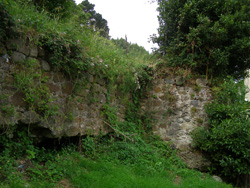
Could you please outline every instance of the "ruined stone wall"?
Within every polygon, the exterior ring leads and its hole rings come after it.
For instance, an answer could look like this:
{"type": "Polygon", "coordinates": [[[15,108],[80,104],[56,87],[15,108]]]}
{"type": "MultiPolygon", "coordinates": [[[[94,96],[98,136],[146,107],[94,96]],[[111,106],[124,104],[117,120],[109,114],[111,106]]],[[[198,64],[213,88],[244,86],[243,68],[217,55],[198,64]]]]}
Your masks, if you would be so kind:
{"type": "MultiPolygon", "coordinates": [[[[104,118],[102,114],[103,105],[107,102],[107,97],[109,97],[112,106],[116,106],[117,110],[118,120],[123,121],[125,114],[125,105],[121,101],[118,93],[108,93],[107,84],[105,80],[90,72],[83,73],[83,79],[78,82],[78,85],[61,72],[56,71],[46,60],[46,55],[43,49],[39,48],[28,41],[19,39],[15,40],[10,40],[0,44],[0,103],[1,107],[0,114],[0,123],[3,127],[12,124],[25,124],[31,127],[32,134],[43,137],[53,137],[72,136],[88,134],[96,135],[101,134],[105,134],[111,130],[104,122],[104,118]],[[36,71],[41,73],[40,77],[43,78],[47,77],[46,81],[42,81],[39,83],[49,89],[52,100],[51,104],[56,104],[58,108],[58,112],[54,118],[48,117],[43,119],[40,114],[30,108],[24,100],[25,95],[15,84],[15,75],[23,71],[18,64],[30,60],[34,61],[36,71]],[[81,87],[78,87],[80,82],[81,87]]],[[[145,93],[145,97],[141,102],[141,111],[153,120],[153,132],[161,137],[164,141],[171,141],[173,147],[179,150],[179,155],[186,163],[191,168],[201,168],[207,165],[200,152],[194,150],[191,145],[192,141],[191,135],[191,131],[198,126],[205,126],[207,121],[207,117],[204,109],[204,105],[211,100],[211,94],[205,79],[197,79],[192,83],[183,83],[186,81],[181,77],[172,77],[166,74],[160,76],[156,76],[152,82],[152,88],[145,93]]]]}
{"type": "Polygon", "coordinates": [[[194,83],[183,83],[186,81],[181,77],[172,78],[167,75],[159,77],[155,78],[152,83],[152,90],[148,91],[145,98],[142,103],[142,109],[151,115],[152,119],[154,120],[153,127],[154,134],[159,135],[163,140],[171,142],[173,147],[179,151],[179,155],[186,163],[188,167],[201,169],[207,165],[207,161],[205,161],[201,154],[192,147],[192,142],[191,133],[197,126],[206,126],[207,122],[207,116],[204,107],[204,105],[210,101],[212,96],[211,95],[210,90],[205,79],[198,79],[194,80],[194,83]]]}
{"type": "MultiPolygon", "coordinates": [[[[30,126],[33,134],[43,137],[53,137],[72,136],[88,134],[97,135],[101,133],[104,134],[111,130],[103,123],[104,119],[101,113],[103,105],[107,102],[107,86],[105,80],[100,78],[93,73],[89,72],[84,73],[83,78],[77,82],[77,84],[64,74],[53,69],[46,60],[46,55],[43,49],[39,48],[31,43],[20,39],[13,40],[10,40],[0,44],[0,88],[0,104],[4,109],[0,111],[0,124],[7,126],[13,124],[25,124],[30,126]],[[41,73],[41,79],[46,77],[46,81],[42,81],[38,83],[49,89],[49,92],[51,96],[52,103],[57,105],[58,111],[56,116],[52,117],[42,118],[42,115],[31,109],[29,105],[24,100],[26,95],[15,86],[15,76],[23,72],[18,64],[25,64],[30,60],[34,61],[36,72],[41,73]],[[81,84],[81,88],[77,86],[81,84]]],[[[111,103],[112,106],[117,106],[117,114],[120,120],[122,120],[125,112],[125,108],[117,98],[115,93],[110,93],[111,103]]]]}

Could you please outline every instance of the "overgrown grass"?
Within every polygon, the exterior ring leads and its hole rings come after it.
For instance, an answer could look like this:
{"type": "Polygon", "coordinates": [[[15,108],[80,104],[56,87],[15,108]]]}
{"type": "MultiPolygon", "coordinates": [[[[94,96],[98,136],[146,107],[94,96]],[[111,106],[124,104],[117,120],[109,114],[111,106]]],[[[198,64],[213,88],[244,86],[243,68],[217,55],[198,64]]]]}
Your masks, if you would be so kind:
{"type": "Polygon", "coordinates": [[[147,53],[149,52],[141,53],[137,56],[134,54],[130,53],[126,55],[123,50],[110,40],[99,36],[98,32],[95,32],[85,24],[86,20],[82,20],[80,8],[76,6],[75,12],[70,19],[64,20],[56,19],[51,19],[51,16],[47,13],[37,11],[36,7],[29,3],[24,3],[20,0],[18,1],[10,0],[6,0],[2,3],[7,10],[15,24],[14,30],[16,30],[23,38],[27,37],[32,41],[36,42],[39,46],[46,49],[54,56],[49,59],[50,64],[69,74],[71,77],[75,74],[76,77],[83,74],[83,71],[89,71],[98,73],[99,76],[107,78],[112,85],[119,79],[122,91],[135,90],[138,86],[137,80],[145,71],[144,65],[152,64],[157,60],[152,56],[147,53]]]}
{"type": "Polygon", "coordinates": [[[175,152],[169,148],[168,144],[163,142],[157,137],[148,135],[144,138],[139,135],[134,135],[132,142],[111,134],[106,136],[92,137],[89,136],[82,138],[81,143],[77,148],[83,150],[80,152],[76,152],[77,146],[71,144],[69,145],[62,144],[60,150],[40,148],[36,146],[31,138],[27,135],[27,131],[19,131],[14,132],[13,139],[3,136],[0,140],[1,150],[0,159],[0,187],[10,188],[25,187],[39,188],[52,187],[64,187],[77,187],[110,188],[115,187],[128,188],[133,187],[137,188],[144,187],[148,188],[171,187],[176,187],[191,188],[195,187],[204,188],[228,188],[232,186],[217,182],[208,175],[194,170],[187,169],[182,161],[176,156],[175,152]]]}
{"type": "Polygon", "coordinates": [[[70,152],[69,151],[62,153],[57,153],[52,161],[47,161],[43,167],[38,162],[37,164],[33,163],[33,166],[22,172],[13,171],[9,181],[2,182],[2,187],[20,188],[25,187],[32,187],[36,188],[49,187],[59,187],[66,184],[66,187],[113,188],[111,187],[130,188],[132,187],[137,188],[150,188],[169,187],[173,188],[176,187],[191,188],[195,187],[206,188],[224,188],[232,186],[217,182],[207,175],[203,175],[202,173],[184,168],[177,168],[173,165],[162,167],[166,170],[158,171],[154,171],[154,169],[150,172],[146,170],[147,166],[137,165],[135,160],[135,165],[128,165],[124,164],[120,161],[102,159],[94,160],[87,158],[83,155],[77,152],[70,152]]]}

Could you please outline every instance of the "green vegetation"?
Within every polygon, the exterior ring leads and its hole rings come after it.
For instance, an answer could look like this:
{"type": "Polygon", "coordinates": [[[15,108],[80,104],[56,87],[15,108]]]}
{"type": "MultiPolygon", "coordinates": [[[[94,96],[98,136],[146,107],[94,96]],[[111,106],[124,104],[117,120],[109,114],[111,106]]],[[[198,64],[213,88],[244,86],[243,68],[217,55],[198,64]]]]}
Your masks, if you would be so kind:
{"type": "Polygon", "coordinates": [[[46,117],[50,116],[54,116],[58,113],[58,109],[59,107],[54,104],[53,103],[54,100],[51,95],[49,89],[46,85],[46,80],[49,78],[45,77],[42,77],[42,75],[41,68],[40,70],[37,66],[37,62],[36,61],[28,60],[30,61],[25,61],[25,62],[18,66],[17,66],[14,77],[14,84],[18,90],[22,91],[23,94],[24,92],[25,98],[23,99],[29,106],[29,110],[33,110],[37,112],[37,113],[45,116],[46,117]]]}
{"type": "Polygon", "coordinates": [[[1,151],[0,160],[1,167],[0,172],[1,187],[46,187],[56,187],[60,186],[77,187],[164,187],[201,187],[208,188],[212,186],[216,188],[231,187],[231,186],[217,182],[208,175],[192,170],[188,170],[167,144],[163,142],[157,137],[137,135],[133,135],[134,141],[126,140],[115,133],[105,136],[94,137],[88,136],[82,138],[81,143],[77,148],[82,147],[82,152],[76,152],[76,146],[61,144],[61,151],[34,146],[36,140],[32,140],[27,134],[27,130],[21,131],[20,130],[14,131],[11,139],[6,135],[0,138],[1,151]]]}
{"type": "Polygon", "coordinates": [[[249,167],[250,163],[249,158],[250,139],[249,114],[250,103],[245,100],[246,87],[244,85],[243,81],[236,83],[233,79],[229,78],[221,85],[221,90],[217,92],[215,100],[211,103],[207,105],[206,110],[209,118],[210,126],[207,128],[202,127],[196,130],[193,135],[195,141],[195,145],[208,154],[212,164],[211,170],[212,172],[226,177],[239,186],[239,180],[249,173],[249,167]]]}
{"type": "MultiPolygon", "coordinates": [[[[152,134],[152,126],[153,120],[150,114],[141,114],[139,102],[148,83],[152,78],[153,66],[148,66],[156,63],[156,58],[148,53],[144,48],[137,45],[128,43],[123,39],[109,40],[107,22],[101,15],[95,12],[94,6],[86,0],[77,6],[72,0],[41,1],[33,0],[29,1],[19,0],[1,0],[0,5],[0,41],[20,37],[28,40],[47,52],[47,60],[54,71],[63,72],[76,87],[85,87],[86,81],[84,77],[85,73],[92,73],[97,78],[104,79],[108,86],[107,102],[102,109],[102,114],[105,119],[105,123],[112,131],[108,135],[95,137],[79,135],[77,146],[58,144],[52,150],[38,145],[40,141],[30,135],[29,128],[20,124],[11,126],[11,128],[0,127],[4,130],[0,138],[0,187],[6,187],[118,187],[216,187],[220,188],[232,186],[214,181],[209,175],[185,168],[183,163],[168,145],[152,134]],[[121,99],[126,105],[125,121],[119,122],[116,114],[117,108],[111,105],[111,94],[118,90],[121,94],[121,99]],[[127,94],[131,96],[129,101],[127,94]]],[[[190,68],[211,77],[216,75],[218,70],[225,70],[219,76],[229,74],[235,77],[243,77],[246,69],[249,65],[249,44],[246,40],[249,36],[249,19],[246,15],[248,8],[249,1],[228,1],[216,3],[200,1],[162,1],[158,0],[160,16],[160,36],[154,39],[160,46],[159,53],[168,54],[167,58],[169,65],[181,66],[185,69],[172,69],[181,77],[183,82],[190,78],[190,68]],[[217,3],[221,9],[216,9],[217,3]]],[[[226,176],[236,178],[250,172],[247,168],[249,155],[248,148],[249,139],[248,116],[247,110],[250,106],[243,99],[244,90],[232,81],[225,82],[213,103],[207,107],[207,112],[211,121],[211,127],[197,131],[194,135],[196,145],[211,156],[213,163],[213,172],[226,176]]],[[[14,85],[16,89],[23,92],[29,109],[35,111],[44,118],[57,116],[59,112],[47,85],[47,79],[43,71],[37,69],[36,62],[25,61],[17,65],[14,77],[14,85]]],[[[3,102],[7,96],[0,95],[1,113],[10,118],[15,116],[15,107],[3,102]]],[[[166,110],[165,116],[173,113],[171,108],[166,110]]],[[[197,84],[194,91],[199,92],[202,88],[197,84]]],[[[169,95],[167,99],[172,103],[175,99],[169,95]]],[[[202,125],[203,119],[198,117],[197,122],[202,125]]],[[[195,113],[198,109],[192,107],[191,114],[195,113]]],[[[68,119],[74,118],[69,111],[68,119]]],[[[96,100],[93,95],[90,101],[96,100]]],[[[76,91],[72,91],[72,99],[76,91]]]]}
{"type": "Polygon", "coordinates": [[[235,78],[240,78],[246,76],[246,70],[250,68],[249,57],[249,53],[250,45],[249,41],[250,33],[249,28],[250,20],[249,16],[250,4],[250,0],[214,0],[210,1],[198,0],[167,0],[157,0],[159,7],[158,6],[160,28],[159,29],[159,37],[153,37],[153,41],[159,45],[159,53],[164,54],[170,66],[178,66],[186,68],[190,68],[200,74],[204,75],[208,78],[219,77],[224,77],[229,74],[235,78]]]}
{"type": "Polygon", "coordinates": [[[109,38],[109,29],[107,21],[103,18],[101,14],[97,13],[94,9],[95,5],[90,3],[89,2],[88,0],[84,0],[79,6],[80,6],[83,11],[83,12],[87,13],[87,16],[88,22],[87,22],[89,26],[93,27],[94,30],[98,30],[100,33],[100,35],[106,38],[109,38]]]}

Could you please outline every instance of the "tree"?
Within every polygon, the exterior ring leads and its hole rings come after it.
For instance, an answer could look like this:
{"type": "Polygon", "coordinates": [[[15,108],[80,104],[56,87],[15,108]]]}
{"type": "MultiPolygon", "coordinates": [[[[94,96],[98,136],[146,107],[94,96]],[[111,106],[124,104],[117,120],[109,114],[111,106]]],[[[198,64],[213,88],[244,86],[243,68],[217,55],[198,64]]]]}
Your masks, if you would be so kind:
{"type": "Polygon", "coordinates": [[[90,3],[88,0],[85,0],[79,5],[85,13],[89,13],[89,17],[88,20],[89,20],[88,24],[93,27],[94,30],[96,31],[96,30],[100,32],[100,35],[106,38],[109,38],[109,29],[107,21],[103,18],[101,14],[97,13],[94,9],[95,5],[90,3]]]}
{"type": "Polygon", "coordinates": [[[129,55],[133,57],[138,57],[149,56],[149,52],[145,50],[145,48],[141,46],[137,45],[139,44],[134,44],[130,42],[127,42],[125,39],[121,38],[119,39],[112,39],[112,41],[116,46],[122,50],[124,55],[129,55]]]}
{"type": "Polygon", "coordinates": [[[249,15],[250,11],[250,0],[213,0],[209,1],[199,0],[158,0],[158,9],[159,15],[158,17],[160,25],[158,30],[159,36],[153,38],[153,41],[159,45],[159,52],[169,59],[169,65],[177,66],[188,67],[208,77],[216,76],[225,77],[225,75],[231,75],[235,78],[241,78],[246,76],[246,70],[250,68],[250,44],[249,40],[250,34],[250,19],[249,15]]]}

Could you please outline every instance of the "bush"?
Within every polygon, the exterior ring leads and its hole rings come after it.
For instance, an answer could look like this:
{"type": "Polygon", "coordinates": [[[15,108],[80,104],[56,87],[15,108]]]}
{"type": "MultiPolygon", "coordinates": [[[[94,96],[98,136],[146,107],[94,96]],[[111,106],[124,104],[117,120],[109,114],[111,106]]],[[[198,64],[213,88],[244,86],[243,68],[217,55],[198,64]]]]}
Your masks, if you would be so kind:
{"type": "Polygon", "coordinates": [[[209,155],[212,163],[212,169],[214,173],[217,173],[234,180],[246,174],[250,174],[249,164],[250,166],[250,126],[249,113],[250,103],[245,100],[246,89],[242,80],[236,84],[233,78],[225,81],[217,95],[214,101],[206,106],[206,111],[209,117],[210,127],[206,128],[200,128],[194,131],[193,137],[195,145],[209,155]]]}

